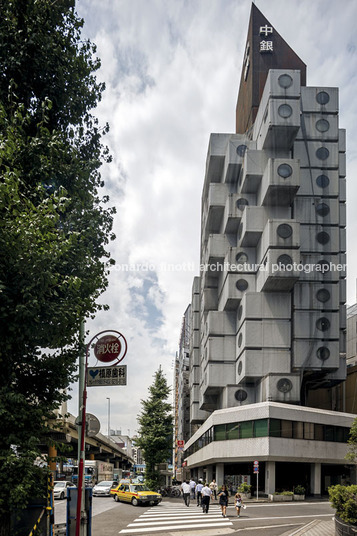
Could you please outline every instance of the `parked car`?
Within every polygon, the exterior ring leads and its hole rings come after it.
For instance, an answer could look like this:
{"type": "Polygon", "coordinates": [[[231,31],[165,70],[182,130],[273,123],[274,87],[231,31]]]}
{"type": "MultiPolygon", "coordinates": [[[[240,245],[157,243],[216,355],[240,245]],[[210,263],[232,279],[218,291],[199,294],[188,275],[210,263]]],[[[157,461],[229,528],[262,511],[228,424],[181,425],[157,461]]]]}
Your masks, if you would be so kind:
{"type": "Polygon", "coordinates": [[[67,498],[67,488],[72,487],[76,487],[73,483],[66,481],[54,481],[54,486],[53,493],[54,499],[63,499],[67,498]]]}
{"type": "Polygon", "coordinates": [[[135,506],[142,504],[151,504],[158,505],[162,500],[161,494],[150,490],[146,485],[142,484],[133,484],[123,483],[114,488],[111,489],[110,493],[113,497],[115,501],[119,502],[128,502],[135,506]]]}
{"type": "Polygon", "coordinates": [[[93,496],[108,496],[109,498],[110,494],[111,488],[117,487],[119,482],[115,481],[102,481],[98,483],[92,488],[92,492],[93,496]]]}

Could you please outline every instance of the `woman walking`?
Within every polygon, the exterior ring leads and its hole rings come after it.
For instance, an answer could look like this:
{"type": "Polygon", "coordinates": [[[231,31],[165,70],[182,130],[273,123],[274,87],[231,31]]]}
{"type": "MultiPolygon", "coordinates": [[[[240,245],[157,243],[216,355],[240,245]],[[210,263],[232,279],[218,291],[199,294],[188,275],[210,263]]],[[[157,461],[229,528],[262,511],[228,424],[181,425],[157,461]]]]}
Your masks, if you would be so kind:
{"type": "Polygon", "coordinates": [[[235,498],[235,506],[237,513],[237,517],[240,517],[240,512],[242,505],[242,499],[240,494],[238,493],[236,493],[235,498]]]}
{"type": "Polygon", "coordinates": [[[228,503],[228,491],[226,485],[223,484],[220,492],[218,495],[219,499],[219,503],[221,507],[222,515],[225,519],[226,515],[226,511],[228,503]]]}

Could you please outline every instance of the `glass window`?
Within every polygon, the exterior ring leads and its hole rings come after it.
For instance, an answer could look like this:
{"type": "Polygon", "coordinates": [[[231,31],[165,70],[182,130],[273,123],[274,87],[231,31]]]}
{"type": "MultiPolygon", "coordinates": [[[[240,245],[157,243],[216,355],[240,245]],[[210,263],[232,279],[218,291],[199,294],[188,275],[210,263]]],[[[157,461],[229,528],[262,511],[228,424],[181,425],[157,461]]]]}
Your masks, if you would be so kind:
{"type": "Polygon", "coordinates": [[[293,80],[291,76],[288,74],[282,74],[278,79],[279,86],[286,89],[289,88],[293,84],[293,80]]]}
{"type": "Polygon", "coordinates": [[[281,435],[281,421],[278,419],[270,419],[269,422],[269,436],[272,437],[280,437],[281,435]]]}
{"type": "Polygon", "coordinates": [[[333,439],[337,442],[343,442],[345,441],[344,434],[344,428],[342,427],[337,426],[336,428],[335,426],[335,439],[333,439]]]}
{"type": "Polygon", "coordinates": [[[269,435],[268,432],[268,419],[259,419],[254,422],[254,437],[266,437],[269,435]]]}
{"type": "Polygon", "coordinates": [[[315,209],[318,215],[322,216],[323,217],[329,214],[330,210],[330,208],[328,204],[321,202],[316,205],[315,209]]]}
{"type": "Polygon", "coordinates": [[[237,289],[241,291],[245,291],[248,287],[248,282],[244,279],[239,279],[236,283],[236,285],[237,289]]]}
{"type": "Polygon", "coordinates": [[[292,109],[290,105],[286,104],[283,104],[279,106],[278,111],[279,116],[283,118],[289,118],[292,114],[292,109]]]}
{"type": "Polygon", "coordinates": [[[288,438],[292,438],[293,436],[293,434],[292,421],[282,420],[281,421],[281,437],[288,438]]]}
{"type": "Polygon", "coordinates": [[[247,199],[245,198],[239,198],[236,202],[237,209],[242,211],[245,207],[249,205],[249,203],[247,199]]]}
{"type": "Polygon", "coordinates": [[[236,256],[236,260],[237,264],[244,264],[248,261],[248,257],[246,253],[242,252],[239,252],[236,256]]]}
{"type": "Polygon", "coordinates": [[[326,188],[329,184],[330,181],[328,176],[324,175],[319,175],[316,179],[316,184],[321,188],[326,188]]]}
{"type": "Polygon", "coordinates": [[[238,423],[229,423],[231,424],[227,424],[227,439],[239,439],[239,434],[240,424],[238,423]]]}
{"type": "Polygon", "coordinates": [[[316,100],[319,104],[323,105],[328,103],[330,99],[328,92],[322,91],[316,95],[316,100]]]}
{"type": "Polygon", "coordinates": [[[323,441],[324,439],[323,429],[323,425],[319,424],[315,424],[314,427],[314,434],[315,440],[323,441]]]}
{"type": "Polygon", "coordinates": [[[220,425],[215,425],[214,428],[214,440],[217,441],[225,440],[226,438],[226,425],[224,424],[220,425]]]}
{"type": "Polygon", "coordinates": [[[328,301],[330,298],[330,294],[329,290],[325,289],[326,288],[322,288],[317,291],[316,296],[317,300],[324,303],[328,301]]]}
{"type": "Polygon", "coordinates": [[[323,425],[324,431],[324,441],[334,441],[334,427],[332,426],[327,425],[323,425]]]}
{"type": "Polygon", "coordinates": [[[253,436],[253,421],[245,421],[241,423],[240,424],[241,436],[239,437],[244,438],[252,438],[253,436]]]}
{"type": "Polygon", "coordinates": [[[329,130],[330,126],[329,122],[325,119],[321,119],[316,122],[316,129],[321,132],[325,132],[329,130]]]}
{"type": "Polygon", "coordinates": [[[246,391],[243,389],[238,389],[235,393],[234,395],[236,400],[241,402],[245,400],[246,400],[247,396],[248,396],[246,391]]]}
{"type": "Polygon", "coordinates": [[[304,424],[303,422],[299,422],[293,421],[293,437],[296,439],[303,439],[304,437],[304,424]]]}
{"type": "Polygon", "coordinates": [[[304,426],[304,439],[313,440],[314,438],[314,424],[312,423],[306,423],[305,421],[304,426]]]}
{"type": "Polygon", "coordinates": [[[316,322],[316,328],[321,331],[327,331],[330,327],[330,323],[329,319],[325,317],[320,317],[316,322]]]}
{"type": "Polygon", "coordinates": [[[247,149],[247,146],[242,144],[237,147],[236,151],[238,155],[238,156],[243,157],[247,149]]]}
{"type": "Polygon", "coordinates": [[[280,264],[284,266],[292,265],[292,259],[289,255],[285,254],[281,255],[280,255],[277,260],[278,264],[280,264]]]}
{"type": "Polygon", "coordinates": [[[285,239],[291,236],[292,234],[292,227],[288,224],[280,224],[277,228],[277,233],[280,237],[285,239]]]}
{"type": "Polygon", "coordinates": [[[327,232],[323,231],[317,233],[316,238],[319,243],[323,245],[327,244],[330,240],[330,236],[327,232]]]}
{"type": "Polygon", "coordinates": [[[277,168],[278,175],[282,177],[282,178],[286,178],[292,175],[292,167],[288,164],[284,163],[284,164],[279,165],[278,170],[277,168]]]}
{"type": "Polygon", "coordinates": [[[322,160],[326,160],[329,156],[329,150],[325,147],[320,147],[320,148],[316,150],[316,155],[318,159],[322,160]]]}

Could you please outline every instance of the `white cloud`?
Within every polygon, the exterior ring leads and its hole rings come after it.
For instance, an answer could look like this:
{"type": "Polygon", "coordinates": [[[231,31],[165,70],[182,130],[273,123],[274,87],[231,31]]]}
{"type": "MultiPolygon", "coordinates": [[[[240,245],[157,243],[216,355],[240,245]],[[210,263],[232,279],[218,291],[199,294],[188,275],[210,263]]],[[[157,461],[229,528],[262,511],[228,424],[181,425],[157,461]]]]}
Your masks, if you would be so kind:
{"type": "MultiPolygon", "coordinates": [[[[103,312],[87,325],[91,336],[102,329],[118,329],[127,336],[129,347],[127,358],[129,383],[127,387],[91,389],[88,399],[88,410],[97,415],[106,428],[106,396],[110,396],[112,408],[111,424],[112,428],[136,429],[136,416],[140,409],[139,400],[145,398],[154,373],[161,364],[171,384],[173,371],[171,365],[178,344],[182,316],[190,300],[192,279],[198,273],[199,259],[201,194],[209,134],[213,132],[233,132],[235,127],[235,109],[251,4],[249,0],[177,0],[173,2],[162,0],[81,0],[76,8],[86,21],[84,34],[97,44],[102,66],[98,78],[108,86],[97,111],[102,122],[109,122],[111,130],[107,140],[114,158],[113,164],[103,167],[103,176],[112,203],[116,204],[118,212],[115,221],[116,242],[110,248],[118,264],[111,273],[109,289],[101,299],[112,307],[109,312],[103,312]],[[147,262],[153,265],[149,271],[125,272],[121,265],[147,262]],[[175,265],[182,270],[169,270],[175,265]]],[[[335,0],[257,0],[256,5],[307,65],[309,85],[340,86],[340,126],[348,128],[348,199],[349,303],[354,300],[354,281],[357,276],[357,254],[353,245],[357,225],[353,201],[357,192],[354,183],[357,156],[353,141],[356,137],[356,53],[355,26],[357,6],[354,0],[343,0],[337,9],[335,0]]],[[[75,400],[70,409],[78,407],[75,400]]]]}

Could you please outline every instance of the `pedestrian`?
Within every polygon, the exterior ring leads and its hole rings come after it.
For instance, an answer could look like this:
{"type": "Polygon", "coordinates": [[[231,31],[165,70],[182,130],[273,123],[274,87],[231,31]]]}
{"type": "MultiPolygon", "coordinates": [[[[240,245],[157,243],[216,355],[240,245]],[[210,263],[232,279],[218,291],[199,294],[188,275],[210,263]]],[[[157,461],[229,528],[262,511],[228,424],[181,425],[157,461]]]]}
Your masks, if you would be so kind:
{"type": "Polygon", "coordinates": [[[189,482],[191,494],[191,498],[194,499],[195,499],[195,491],[196,483],[192,477],[190,481],[191,482],[189,482]]]}
{"type": "Polygon", "coordinates": [[[218,486],[215,480],[216,479],[213,479],[209,486],[214,496],[215,501],[217,498],[217,494],[218,486]]]}
{"type": "Polygon", "coordinates": [[[198,507],[202,505],[202,490],[204,486],[203,485],[201,481],[200,479],[196,486],[195,491],[197,499],[197,505],[198,507]]]}
{"type": "Polygon", "coordinates": [[[218,494],[219,499],[219,503],[221,507],[222,515],[225,519],[226,515],[226,511],[228,503],[228,492],[227,488],[225,484],[223,484],[221,490],[218,494]]]}
{"type": "Polygon", "coordinates": [[[237,517],[240,517],[240,512],[242,505],[242,499],[240,494],[238,493],[236,493],[235,498],[235,506],[237,513],[237,517]]]}
{"type": "Polygon", "coordinates": [[[212,495],[212,491],[209,486],[205,482],[201,491],[202,499],[202,503],[203,513],[209,514],[208,513],[209,509],[210,499],[212,495]]]}
{"type": "Polygon", "coordinates": [[[188,508],[190,504],[190,485],[188,480],[186,481],[185,481],[181,484],[181,488],[182,490],[184,503],[185,503],[188,508]]]}

